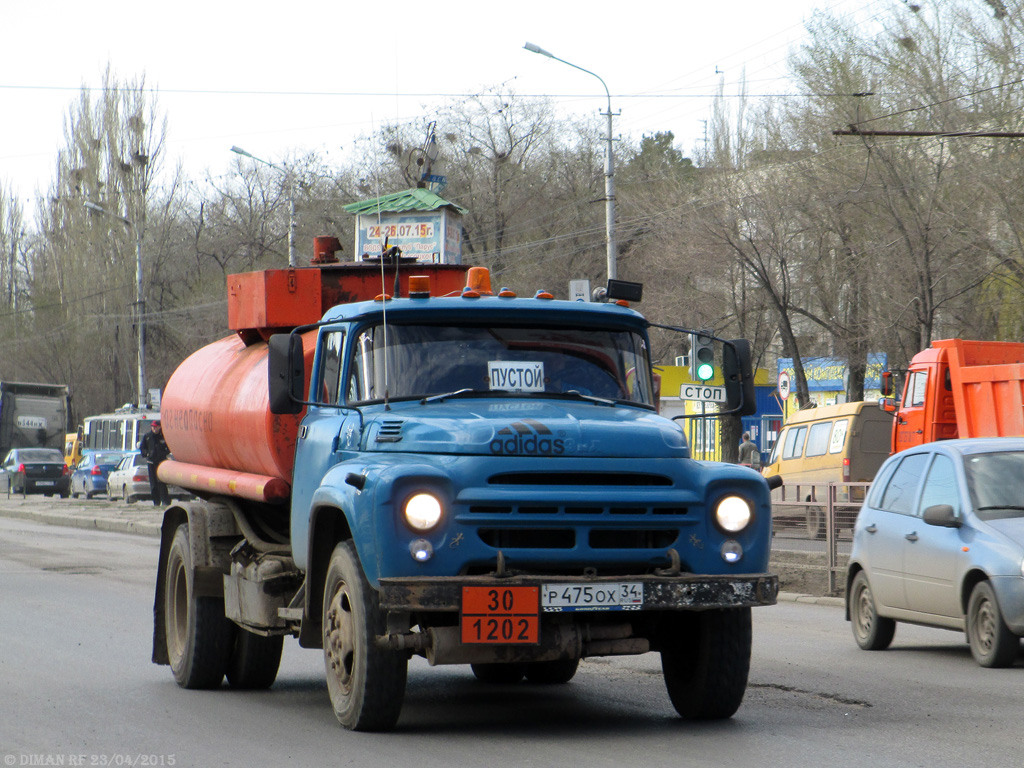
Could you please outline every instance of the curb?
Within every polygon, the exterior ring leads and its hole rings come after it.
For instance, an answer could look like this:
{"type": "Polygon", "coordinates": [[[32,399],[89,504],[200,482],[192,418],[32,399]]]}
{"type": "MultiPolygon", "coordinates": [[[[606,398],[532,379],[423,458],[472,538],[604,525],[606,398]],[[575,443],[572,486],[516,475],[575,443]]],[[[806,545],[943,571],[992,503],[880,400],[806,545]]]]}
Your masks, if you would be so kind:
{"type": "Polygon", "coordinates": [[[791,602],[838,607],[845,607],[845,599],[841,597],[819,596],[798,593],[786,592],[779,592],[777,599],[778,602],[791,602]]]}
{"type": "Polygon", "coordinates": [[[11,518],[29,520],[50,525],[128,534],[152,537],[160,537],[160,522],[155,522],[112,517],[80,516],[51,512],[8,509],[0,509],[0,516],[11,518]]]}

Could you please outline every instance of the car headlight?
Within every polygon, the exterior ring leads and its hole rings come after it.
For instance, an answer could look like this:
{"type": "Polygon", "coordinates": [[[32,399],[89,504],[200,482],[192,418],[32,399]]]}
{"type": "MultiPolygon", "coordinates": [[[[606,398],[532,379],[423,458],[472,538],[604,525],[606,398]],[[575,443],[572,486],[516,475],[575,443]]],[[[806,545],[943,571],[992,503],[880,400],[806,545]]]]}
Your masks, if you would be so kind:
{"type": "Polygon", "coordinates": [[[404,504],[403,513],[406,521],[409,526],[418,531],[426,531],[437,525],[441,518],[444,509],[439,499],[431,493],[421,492],[409,497],[404,504]]]}
{"type": "Polygon", "coordinates": [[[715,510],[715,520],[720,528],[730,533],[736,533],[743,530],[752,520],[752,510],[750,504],[745,498],[734,495],[723,497],[717,504],[715,510]]]}

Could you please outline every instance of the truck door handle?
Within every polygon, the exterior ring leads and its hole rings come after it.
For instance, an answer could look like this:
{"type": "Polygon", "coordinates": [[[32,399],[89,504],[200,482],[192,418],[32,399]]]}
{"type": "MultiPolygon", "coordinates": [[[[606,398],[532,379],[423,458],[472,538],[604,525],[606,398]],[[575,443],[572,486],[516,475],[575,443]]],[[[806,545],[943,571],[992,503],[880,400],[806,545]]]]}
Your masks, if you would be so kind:
{"type": "Polygon", "coordinates": [[[905,535],[905,539],[912,542],[916,542],[917,541],[919,537],[917,536],[916,532],[912,532],[910,533],[905,535]]]}
{"type": "Polygon", "coordinates": [[[876,525],[872,523],[872,524],[866,527],[865,530],[867,532],[873,534],[877,532],[877,527],[876,525]]]}

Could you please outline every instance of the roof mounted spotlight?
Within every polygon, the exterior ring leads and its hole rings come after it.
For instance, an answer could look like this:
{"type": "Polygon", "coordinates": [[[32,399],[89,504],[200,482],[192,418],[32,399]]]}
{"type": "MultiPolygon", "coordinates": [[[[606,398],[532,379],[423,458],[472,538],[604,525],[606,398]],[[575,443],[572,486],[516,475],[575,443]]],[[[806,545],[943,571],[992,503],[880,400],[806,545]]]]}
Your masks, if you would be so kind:
{"type": "Polygon", "coordinates": [[[642,301],[643,283],[632,282],[615,279],[609,279],[607,283],[606,295],[606,300],[612,301],[621,300],[638,303],[642,301]]]}

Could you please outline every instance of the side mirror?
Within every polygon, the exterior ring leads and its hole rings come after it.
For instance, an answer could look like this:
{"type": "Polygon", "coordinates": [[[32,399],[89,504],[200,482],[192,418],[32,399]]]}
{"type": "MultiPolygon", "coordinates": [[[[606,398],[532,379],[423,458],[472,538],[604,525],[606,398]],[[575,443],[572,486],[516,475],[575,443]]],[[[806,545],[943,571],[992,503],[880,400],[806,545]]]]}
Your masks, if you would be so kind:
{"type": "Polygon", "coordinates": [[[888,371],[883,371],[881,375],[880,390],[882,395],[887,398],[892,396],[894,391],[892,372],[888,371]]]}
{"type": "Polygon", "coordinates": [[[895,413],[897,409],[895,399],[891,397],[879,398],[878,405],[880,409],[888,413],[895,413]]]}
{"type": "Polygon", "coordinates": [[[304,406],[304,359],[302,338],[297,334],[276,334],[271,336],[268,343],[268,371],[269,405],[271,413],[278,415],[295,415],[301,413],[304,406]]]}
{"type": "Polygon", "coordinates": [[[757,412],[756,396],[751,358],[750,342],[746,339],[737,339],[723,343],[723,374],[726,393],[726,408],[740,416],[751,416],[757,412]]]}
{"type": "Polygon", "coordinates": [[[947,504],[932,505],[923,511],[923,519],[927,524],[940,527],[953,528],[958,528],[962,526],[962,522],[956,515],[952,506],[947,504]]]}

